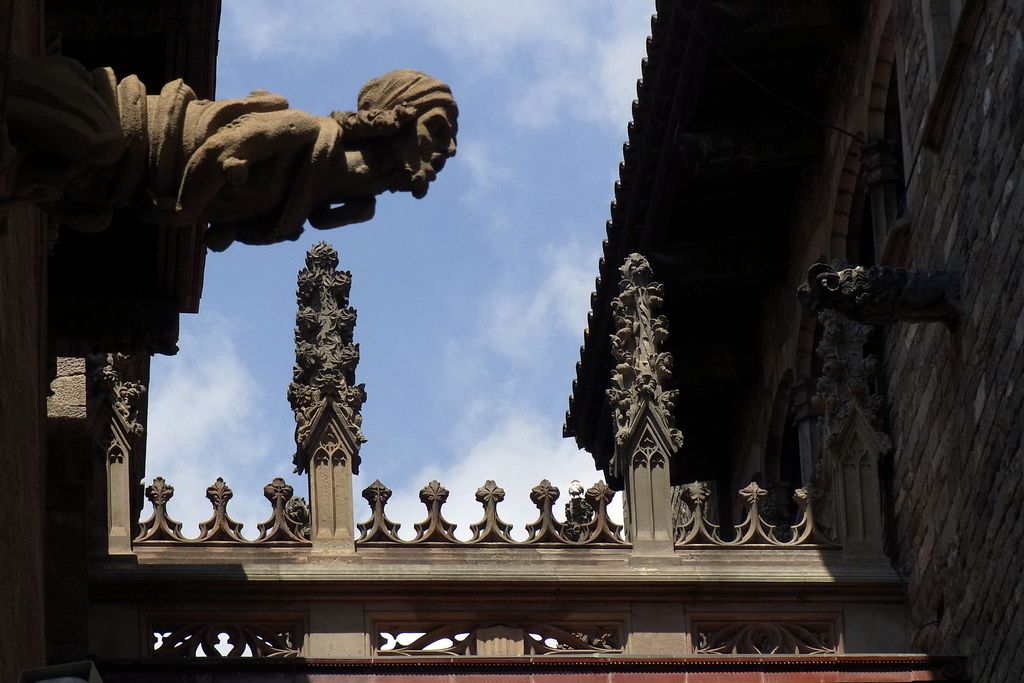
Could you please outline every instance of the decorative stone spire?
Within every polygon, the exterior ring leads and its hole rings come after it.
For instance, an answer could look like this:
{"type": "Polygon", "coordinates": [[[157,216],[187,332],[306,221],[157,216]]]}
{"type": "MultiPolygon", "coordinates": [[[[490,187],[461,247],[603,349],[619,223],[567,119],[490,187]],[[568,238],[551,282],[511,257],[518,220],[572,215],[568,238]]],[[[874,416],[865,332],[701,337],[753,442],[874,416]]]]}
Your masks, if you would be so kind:
{"type": "Polygon", "coordinates": [[[115,353],[89,354],[86,359],[87,411],[95,444],[103,456],[95,462],[97,481],[102,467],[106,491],[105,509],[106,527],[105,551],[110,554],[127,554],[131,552],[133,521],[137,519],[142,506],[141,489],[137,484],[145,461],[145,444],[146,398],[149,369],[149,356],[115,353]]]}
{"type": "Polygon", "coordinates": [[[683,446],[683,435],[674,425],[673,412],[677,391],[664,388],[671,377],[672,356],[660,348],[668,336],[666,317],[654,315],[662,303],[663,287],[654,281],[650,265],[642,255],[634,253],[628,256],[621,267],[620,295],[611,302],[617,330],[611,339],[612,351],[616,363],[607,394],[614,422],[615,452],[609,467],[611,476],[624,481],[629,537],[634,544],[634,552],[671,553],[672,541],[671,491],[669,470],[671,457],[683,446]]]}
{"type": "MultiPolygon", "coordinates": [[[[612,407],[615,426],[615,441],[617,449],[631,439],[639,425],[642,411],[647,406],[660,417],[667,429],[667,435],[676,450],[684,445],[682,433],[674,427],[674,404],[678,391],[663,388],[671,376],[673,359],[670,353],[660,351],[661,344],[668,338],[667,318],[653,315],[663,302],[663,286],[652,281],[652,270],[646,258],[634,252],[626,258],[621,268],[620,295],[611,302],[617,329],[611,339],[613,356],[616,362],[611,378],[611,386],[606,392],[612,407]]],[[[614,464],[620,475],[623,463],[618,462],[614,464]]]]}
{"type": "Polygon", "coordinates": [[[817,314],[822,333],[817,352],[823,362],[823,375],[818,381],[814,403],[821,412],[820,425],[823,443],[823,460],[818,477],[818,484],[833,494],[826,499],[830,503],[822,512],[825,524],[836,530],[847,555],[882,558],[883,526],[879,472],[880,458],[893,448],[884,425],[884,398],[874,390],[877,357],[863,352],[871,332],[870,326],[852,320],[836,310],[826,309],[817,314]]]}
{"type": "Polygon", "coordinates": [[[318,417],[332,408],[338,412],[356,445],[353,455],[353,472],[358,473],[358,445],[366,441],[361,429],[361,407],[366,397],[363,384],[355,385],[355,369],[359,359],[359,346],[352,341],[357,312],[348,305],[352,273],[338,270],[339,258],[336,250],[325,242],[318,242],[306,254],[306,267],[298,272],[296,325],[295,332],[296,360],[287,395],[296,419],[295,437],[297,448],[294,462],[298,473],[308,469],[312,443],[310,438],[318,417]]]}
{"type": "Polygon", "coordinates": [[[337,269],[339,261],[337,251],[325,242],[318,242],[306,254],[306,266],[298,274],[296,329],[296,361],[288,395],[296,420],[296,451],[294,459],[296,473],[309,472],[311,538],[315,549],[331,553],[354,552],[354,525],[352,506],[352,476],[358,473],[360,445],[366,441],[361,429],[361,407],[366,397],[364,386],[355,384],[355,370],[359,356],[358,345],[352,342],[357,313],[348,305],[352,274],[337,269]]]}

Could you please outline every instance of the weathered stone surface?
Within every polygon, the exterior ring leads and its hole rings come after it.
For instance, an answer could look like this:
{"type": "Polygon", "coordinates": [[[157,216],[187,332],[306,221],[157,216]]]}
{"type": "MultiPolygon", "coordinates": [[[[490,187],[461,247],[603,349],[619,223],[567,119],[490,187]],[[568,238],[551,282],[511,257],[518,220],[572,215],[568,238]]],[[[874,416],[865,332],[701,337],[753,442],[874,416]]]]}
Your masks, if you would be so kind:
{"type": "Polygon", "coordinates": [[[8,117],[9,139],[0,140],[0,208],[21,202],[37,203],[63,223],[88,232],[108,227],[114,207],[131,206],[148,222],[175,227],[210,222],[206,237],[209,247],[220,251],[236,240],[255,245],[297,239],[307,218],[315,228],[331,228],[371,219],[378,193],[405,191],[420,199],[456,148],[457,108],[448,85],[415,70],[397,70],[370,81],[360,90],[356,112],[337,111],[324,118],[290,108],[285,97],[259,90],[244,98],[221,101],[200,100],[180,78],[163,86],[158,95],[150,95],[135,75],[118,81],[109,67],[88,71],[76,61],[53,55],[40,60],[11,59],[8,117]]]}

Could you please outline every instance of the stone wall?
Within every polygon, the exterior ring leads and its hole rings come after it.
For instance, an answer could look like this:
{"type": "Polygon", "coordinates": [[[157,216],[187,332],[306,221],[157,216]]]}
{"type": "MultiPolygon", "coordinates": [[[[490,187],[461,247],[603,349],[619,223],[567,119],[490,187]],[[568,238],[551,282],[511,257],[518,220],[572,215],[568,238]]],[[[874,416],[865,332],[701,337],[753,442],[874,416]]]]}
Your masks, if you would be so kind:
{"type": "MultiPolygon", "coordinates": [[[[46,232],[44,220],[35,208],[26,207],[14,210],[0,220],[0,467],[4,480],[4,514],[0,516],[0,637],[0,681],[15,681],[20,670],[44,664],[43,579],[43,499],[44,433],[46,384],[45,350],[46,232]]],[[[42,42],[39,2],[16,0],[0,8],[0,52],[27,56],[40,53],[42,42]],[[5,44],[9,35],[13,44],[5,44]]]]}
{"type": "Polygon", "coordinates": [[[936,324],[894,327],[889,333],[885,357],[895,454],[892,480],[898,560],[908,577],[914,644],[929,652],[967,654],[977,683],[1019,680],[1024,676],[1024,610],[1020,609],[1024,571],[1024,517],[1022,480],[1024,417],[1024,286],[1022,280],[1024,193],[1019,186],[1024,180],[1024,6],[1017,2],[987,2],[967,54],[965,72],[955,83],[947,135],[940,148],[932,151],[921,144],[923,122],[932,103],[922,2],[902,2],[898,9],[898,28],[902,41],[903,78],[908,84],[903,121],[914,172],[908,183],[908,211],[913,221],[912,256],[915,267],[962,272],[963,316],[953,331],[936,324]]]}
{"type": "Polygon", "coordinates": [[[56,361],[56,376],[50,384],[51,395],[47,401],[46,535],[45,587],[47,630],[47,662],[54,663],[81,660],[89,654],[87,642],[88,614],[88,554],[98,529],[90,528],[104,525],[102,515],[88,509],[89,503],[102,500],[102,489],[95,490],[94,477],[95,456],[86,423],[86,372],[84,359],[58,357],[56,361]]]}
{"type": "MultiPolygon", "coordinates": [[[[933,69],[931,28],[921,0],[870,3],[862,35],[849,44],[834,77],[826,120],[867,139],[877,137],[869,114],[883,29],[892,11],[901,102],[907,189],[907,212],[912,224],[909,266],[962,273],[963,317],[953,331],[939,324],[895,325],[885,330],[882,370],[894,449],[883,484],[888,488],[889,548],[893,561],[907,579],[913,648],[920,651],[969,656],[975,682],[999,682],[1024,678],[1024,610],[1020,609],[1024,571],[1024,485],[1024,284],[1024,229],[1024,96],[1024,5],[1011,2],[984,2],[979,25],[968,47],[964,74],[953,83],[946,137],[937,150],[923,144],[925,123],[941,73],[933,69]]],[[[789,243],[793,246],[786,285],[766,294],[762,326],[762,375],[742,404],[739,458],[746,461],[737,483],[763,463],[776,391],[788,369],[805,378],[800,322],[804,317],[792,294],[816,259],[844,257],[850,196],[859,168],[858,143],[836,132],[826,134],[825,153],[800,196],[789,243]]]]}

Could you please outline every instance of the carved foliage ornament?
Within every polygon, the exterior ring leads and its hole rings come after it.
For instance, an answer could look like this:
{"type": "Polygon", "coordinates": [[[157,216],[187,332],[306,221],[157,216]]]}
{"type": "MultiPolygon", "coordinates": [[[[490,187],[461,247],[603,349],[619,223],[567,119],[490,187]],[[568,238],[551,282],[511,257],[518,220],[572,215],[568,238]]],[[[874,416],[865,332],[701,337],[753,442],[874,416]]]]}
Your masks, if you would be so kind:
{"type": "Polygon", "coordinates": [[[153,627],[152,655],[158,657],[181,657],[238,658],[243,657],[288,658],[300,656],[299,630],[295,624],[273,624],[213,622],[212,623],[160,624],[153,627]]]}
{"type": "Polygon", "coordinates": [[[828,309],[836,310],[851,319],[865,324],[882,325],[898,322],[914,323],[936,321],[951,325],[957,320],[960,306],[959,281],[949,272],[933,272],[884,266],[842,268],[818,262],[807,271],[807,282],[798,289],[798,297],[811,311],[818,312],[828,309]]]}
{"type": "Polygon", "coordinates": [[[109,226],[115,208],[130,207],[147,222],[171,226],[211,224],[205,239],[212,249],[222,250],[236,240],[255,245],[297,239],[307,219],[316,228],[332,228],[372,218],[377,194],[406,190],[419,199],[456,149],[458,108],[447,85],[421,72],[399,69],[368,82],[359,93],[356,111],[317,116],[289,108],[286,98],[259,89],[243,99],[203,101],[180,78],[163,86],[158,95],[147,94],[146,86],[133,74],[119,81],[109,67],[87,71],[79,62],[60,56],[27,61],[10,55],[5,121],[0,129],[0,208],[22,202],[36,203],[66,225],[90,232],[109,226]]]}
{"type": "MultiPolygon", "coordinates": [[[[299,473],[307,469],[310,456],[315,452],[337,450],[341,436],[334,433],[331,449],[324,444],[309,443],[314,421],[318,415],[338,415],[357,444],[367,441],[361,430],[362,418],[360,411],[366,396],[364,385],[355,385],[355,371],[359,358],[359,346],[352,341],[357,313],[349,305],[351,273],[338,270],[338,252],[326,242],[318,242],[306,254],[306,265],[298,274],[295,344],[296,359],[287,395],[296,419],[295,437],[297,448],[294,463],[299,473]]],[[[358,454],[353,459],[353,473],[358,473],[358,454]]]]}
{"type": "MultiPolygon", "coordinates": [[[[654,316],[663,301],[663,286],[651,280],[653,275],[649,263],[642,255],[634,253],[628,256],[621,267],[620,294],[611,303],[617,330],[611,337],[611,350],[616,364],[612,373],[610,386],[606,393],[613,412],[616,446],[621,447],[634,435],[645,407],[649,407],[660,419],[666,429],[669,442],[677,449],[683,445],[683,434],[674,427],[673,412],[678,391],[664,389],[672,375],[672,357],[670,353],[661,351],[661,345],[668,338],[667,319],[663,316],[654,316]]],[[[620,474],[625,463],[616,455],[615,469],[620,474]]]]}
{"type": "Polygon", "coordinates": [[[110,421],[97,425],[94,431],[97,445],[111,462],[123,462],[126,452],[131,450],[144,432],[141,412],[147,387],[136,375],[135,359],[130,355],[118,353],[90,355],[87,360],[88,399],[91,405],[90,414],[100,416],[101,421],[108,415],[110,421]],[[110,410],[104,410],[101,405],[104,401],[110,410]]]}
{"type": "Polygon", "coordinates": [[[855,409],[861,411],[875,430],[875,434],[884,451],[892,447],[884,425],[884,398],[875,389],[876,381],[877,357],[871,354],[864,354],[864,348],[872,331],[869,326],[853,321],[836,311],[826,309],[817,314],[822,333],[816,352],[822,360],[822,376],[817,380],[816,393],[812,399],[814,405],[821,413],[820,424],[826,446],[830,447],[853,415],[855,409]]]}
{"type": "Polygon", "coordinates": [[[440,624],[426,624],[376,625],[376,654],[386,656],[463,656],[480,655],[503,656],[542,655],[565,655],[579,653],[595,653],[614,654],[622,651],[618,625],[608,624],[516,622],[506,624],[483,624],[464,622],[440,624]]]}
{"type": "Polygon", "coordinates": [[[700,625],[695,630],[695,654],[758,655],[835,655],[838,651],[833,625],[829,623],[813,624],[802,624],[782,622],[751,622],[753,623],[700,625]]]}

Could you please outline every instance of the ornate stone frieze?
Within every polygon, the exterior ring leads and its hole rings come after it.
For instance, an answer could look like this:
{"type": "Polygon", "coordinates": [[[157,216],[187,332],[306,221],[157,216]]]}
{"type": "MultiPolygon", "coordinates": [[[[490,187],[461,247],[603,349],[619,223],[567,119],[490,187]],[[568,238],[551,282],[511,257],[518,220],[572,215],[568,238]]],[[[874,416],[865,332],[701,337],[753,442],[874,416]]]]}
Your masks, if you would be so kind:
{"type": "Polygon", "coordinates": [[[206,658],[239,658],[243,657],[266,658],[288,658],[301,656],[301,630],[296,623],[272,623],[220,621],[186,622],[166,620],[158,620],[151,628],[150,654],[155,657],[206,658]]]}
{"type": "Polygon", "coordinates": [[[833,655],[838,653],[834,624],[830,622],[812,623],[798,623],[763,621],[740,623],[697,623],[694,628],[694,654],[739,655],[833,655]]]}
{"type": "Polygon", "coordinates": [[[296,361],[287,395],[296,419],[295,437],[297,448],[294,461],[298,473],[308,469],[312,457],[344,463],[352,449],[352,472],[358,473],[358,446],[366,441],[361,429],[361,407],[366,397],[364,385],[355,385],[355,371],[359,358],[359,346],[352,341],[357,312],[348,305],[351,277],[350,272],[338,270],[338,253],[327,242],[318,242],[306,254],[306,266],[298,274],[296,327],[295,332],[296,361]]]}
{"type": "Polygon", "coordinates": [[[820,494],[814,490],[802,488],[795,491],[793,498],[799,510],[796,522],[790,526],[780,528],[768,522],[762,513],[763,502],[768,492],[753,481],[737,493],[743,504],[743,517],[732,529],[732,539],[723,539],[720,526],[708,518],[708,504],[710,489],[707,483],[698,481],[685,485],[683,489],[686,512],[677,518],[676,546],[708,546],[731,547],[774,546],[820,548],[834,545],[816,524],[811,502],[820,494]]]}
{"type": "Polygon", "coordinates": [[[953,274],[946,272],[933,272],[884,266],[839,268],[818,262],[808,270],[807,281],[798,291],[799,298],[811,311],[836,310],[851,319],[865,324],[882,325],[898,322],[916,323],[936,321],[951,325],[957,320],[960,306],[959,283],[953,274]]]}
{"type": "Polygon", "coordinates": [[[374,631],[376,635],[375,654],[385,656],[507,656],[598,653],[613,654],[622,652],[620,626],[616,624],[577,623],[525,622],[515,620],[508,623],[482,623],[469,621],[439,624],[412,623],[392,624],[376,624],[374,631]]]}
{"type": "Polygon", "coordinates": [[[182,534],[182,524],[169,516],[167,506],[174,493],[174,488],[161,477],[156,477],[145,490],[145,495],[152,505],[153,511],[149,519],[141,523],[140,532],[133,542],[135,546],[158,545],[309,545],[309,512],[304,500],[293,497],[293,488],[280,478],[276,478],[264,487],[264,495],[272,506],[271,517],[258,525],[259,535],[255,540],[247,540],[242,533],[242,524],[232,519],[228,512],[228,504],[233,497],[233,492],[223,479],[219,478],[207,488],[206,495],[213,508],[211,517],[200,524],[198,536],[190,539],[182,534]]]}
{"type": "Polygon", "coordinates": [[[492,480],[486,482],[476,491],[476,500],[483,506],[483,519],[469,526],[473,535],[464,542],[455,536],[456,525],[443,518],[442,509],[449,496],[448,490],[436,481],[429,482],[420,492],[420,499],[427,508],[427,518],[415,525],[416,537],[407,541],[398,537],[399,524],[388,519],[385,508],[393,492],[378,480],[361,493],[371,507],[371,518],[357,526],[361,534],[357,542],[361,545],[409,544],[506,545],[515,546],[548,545],[576,546],[597,545],[625,546],[621,527],[609,519],[607,507],[615,493],[601,480],[583,493],[582,486],[572,490],[570,503],[566,506],[568,522],[562,523],[555,518],[553,511],[560,494],[560,490],[545,479],[531,490],[530,499],[538,507],[538,519],[526,525],[527,537],[523,542],[512,539],[512,525],[501,519],[497,507],[505,498],[505,491],[492,480]]]}
{"type": "Polygon", "coordinates": [[[128,207],[149,223],[172,226],[210,223],[206,243],[220,251],[236,240],[255,245],[297,239],[307,219],[316,228],[330,228],[369,220],[374,214],[376,196],[386,191],[406,191],[420,199],[456,148],[457,106],[447,85],[425,74],[410,70],[394,71],[368,82],[359,93],[356,111],[340,111],[320,117],[290,108],[285,97],[260,90],[237,100],[203,101],[180,79],[167,83],[153,96],[134,74],[119,81],[110,67],[88,71],[79,63],[59,55],[30,61],[10,55],[5,122],[0,129],[0,208],[22,202],[35,203],[65,224],[87,232],[107,228],[115,208],[128,207]]]}
{"type": "Polygon", "coordinates": [[[654,314],[662,302],[663,287],[654,281],[649,263],[641,254],[629,254],[621,268],[620,294],[611,303],[617,330],[611,338],[612,352],[616,364],[611,377],[611,384],[606,393],[612,409],[615,427],[616,456],[613,468],[620,477],[629,463],[622,461],[620,450],[637,432],[645,407],[657,415],[667,432],[668,439],[676,451],[683,443],[682,433],[674,427],[674,404],[678,391],[665,389],[672,372],[672,355],[661,350],[661,345],[668,337],[667,318],[654,314]]]}

